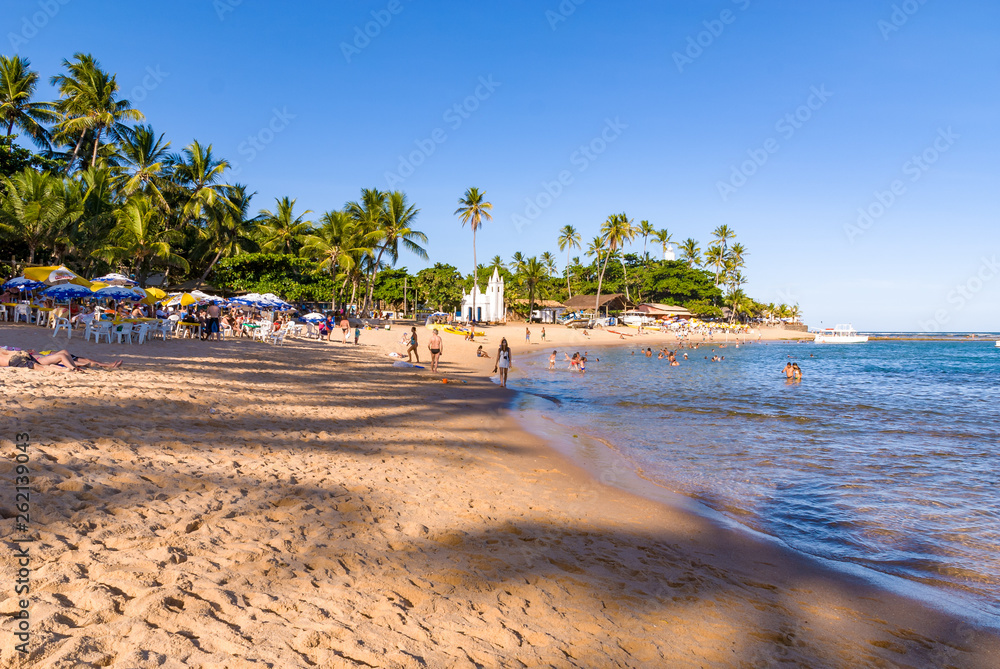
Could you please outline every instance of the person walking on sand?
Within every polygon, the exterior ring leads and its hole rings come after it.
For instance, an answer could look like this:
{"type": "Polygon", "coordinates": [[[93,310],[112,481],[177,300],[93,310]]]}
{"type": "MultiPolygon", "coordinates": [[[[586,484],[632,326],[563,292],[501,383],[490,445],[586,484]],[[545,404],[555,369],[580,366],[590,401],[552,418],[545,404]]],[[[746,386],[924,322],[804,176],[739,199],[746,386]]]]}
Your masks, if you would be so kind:
{"type": "Polygon", "coordinates": [[[439,334],[438,329],[434,327],[432,335],[429,340],[429,348],[431,355],[431,372],[438,372],[438,363],[443,350],[443,341],[439,334]]]}
{"type": "Polygon", "coordinates": [[[545,329],[543,326],[541,329],[541,341],[544,342],[546,341],[546,336],[545,329]]]}
{"type": "Polygon", "coordinates": [[[497,355],[497,360],[494,370],[495,374],[499,369],[500,381],[501,387],[506,387],[508,372],[512,364],[512,356],[506,338],[502,338],[497,355]]]}
{"type": "Polygon", "coordinates": [[[530,334],[531,334],[530,330],[531,329],[526,327],[526,333],[525,340],[526,344],[530,344],[530,334]]]}
{"type": "Polygon", "coordinates": [[[350,328],[350,323],[346,315],[342,320],[340,324],[343,334],[343,343],[346,344],[348,343],[348,339],[350,328]]]}
{"type": "Polygon", "coordinates": [[[417,349],[418,343],[416,326],[411,327],[411,332],[409,340],[409,344],[407,349],[408,361],[412,362],[412,356],[416,355],[416,362],[419,362],[419,354],[417,349]]]}
{"type": "Polygon", "coordinates": [[[360,324],[355,327],[354,334],[354,345],[358,345],[361,332],[360,324]]]}

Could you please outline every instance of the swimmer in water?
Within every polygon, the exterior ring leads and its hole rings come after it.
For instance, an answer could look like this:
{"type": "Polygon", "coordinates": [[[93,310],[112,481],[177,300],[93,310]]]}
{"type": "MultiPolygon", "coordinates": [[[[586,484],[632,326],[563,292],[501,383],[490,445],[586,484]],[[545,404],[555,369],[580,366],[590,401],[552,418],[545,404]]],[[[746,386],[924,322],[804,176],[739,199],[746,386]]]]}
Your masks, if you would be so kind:
{"type": "Polygon", "coordinates": [[[557,352],[554,350],[549,358],[549,363],[548,370],[554,370],[557,356],[557,352]]]}
{"type": "Polygon", "coordinates": [[[793,370],[793,377],[792,375],[793,380],[801,381],[802,377],[802,371],[797,363],[792,364],[793,370]]]}
{"type": "Polygon", "coordinates": [[[788,362],[782,371],[785,375],[787,379],[791,379],[794,373],[794,369],[792,363],[788,362]]]}

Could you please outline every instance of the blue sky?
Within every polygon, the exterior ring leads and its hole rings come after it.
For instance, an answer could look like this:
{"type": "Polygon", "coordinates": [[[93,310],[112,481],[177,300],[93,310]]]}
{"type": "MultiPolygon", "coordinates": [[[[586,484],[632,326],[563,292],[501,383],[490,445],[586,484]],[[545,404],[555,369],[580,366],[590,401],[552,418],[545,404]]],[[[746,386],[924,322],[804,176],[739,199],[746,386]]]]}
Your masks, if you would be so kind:
{"type": "MultiPolygon", "coordinates": [[[[1000,131],[1000,4],[986,0],[822,1],[600,2],[596,0],[469,2],[416,0],[354,1],[174,0],[169,3],[125,3],[90,0],[7,0],[0,8],[0,52],[25,55],[46,80],[76,51],[90,52],[117,75],[123,91],[178,150],[196,138],[239,166],[235,180],[250,186],[261,209],[287,194],[315,213],[340,207],[366,187],[402,189],[421,211],[417,227],[428,234],[430,260],[472,270],[472,238],[452,213],[466,187],[479,186],[494,205],[494,217],[477,235],[478,259],[555,252],[558,229],[572,223],[589,241],[609,214],[621,212],[707,246],[712,228],[727,223],[749,250],[747,291],[761,301],[797,302],[811,327],[850,321],[863,330],[1000,330],[1000,131]]],[[[399,262],[416,271],[425,263],[404,254],[399,262]]]]}

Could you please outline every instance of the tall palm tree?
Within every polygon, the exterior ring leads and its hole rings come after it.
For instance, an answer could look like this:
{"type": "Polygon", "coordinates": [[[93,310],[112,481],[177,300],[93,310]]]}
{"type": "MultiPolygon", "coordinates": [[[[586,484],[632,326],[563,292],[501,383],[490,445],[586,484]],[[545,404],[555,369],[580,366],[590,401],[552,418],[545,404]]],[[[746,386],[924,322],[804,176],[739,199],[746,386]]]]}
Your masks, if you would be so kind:
{"type": "Polygon", "coordinates": [[[715,285],[719,284],[720,271],[725,261],[726,255],[722,245],[714,244],[706,250],[703,261],[706,267],[715,267],[715,285]]]}
{"type": "Polygon", "coordinates": [[[167,161],[172,171],[174,181],[184,189],[183,196],[182,221],[191,221],[201,218],[205,207],[214,206],[218,198],[223,197],[221,193],[225,184],[221,183],[224,172],[230,166],[228,162],[214,157],[212,151],[212,145],[203,146],[197,141],[193,141],[189,146],[185,147],[180,155],[170,155],[167,161]]]}
{"type": "Polygon", "coordinates": [[[502,259],[500,255],[495,255],[489,264],[489,269],[506,269],[506,266],[502,259]]]}
{"type": "MultiPolygon", "coordinates": [[[[364,245],[364,235],[357,222],[346,211],[338,210],[324,213],[320,219],[318,228],[305,238],[301,254],[316,261],[318,270],[328,272],[335,282],[338,276],[338,269],[348,274],[357,267],[362,257],[371,255],[372,247],[364,245]]],[[[335,296],[331,296],[332,308],[336,307],[335,296]]]]}
{"type": "Polygon", "coordinates": [[[513,254],[510,266],[510,270],[515,274],[517,274],[523,271],[526,261],[522,253],[519,251],[513,254]]]}
{"type": "Polygon", "coordinates": [[[253,238],[258,221],[257,217],[249,217],[250,202],[255,193],[247,193],[245,186],[238,184],[224,188],[225,196],[206,209],[208,224],[206,228],[200,231],[208,243],[209,254],[215,250],[215,254],[198,281],[196,288],[200,287],[216,264],[223,257],[230,257],[245,253],[256,251],[259,247],[253,238]]]}
{"type": "Polygon", "coordinates": [[[735,243],[729,248],[728,255],[733,262],[736,268],[738,269],[743,267],[745,263],[745,257],[750,254],[740,242],[735,243]]]}
{"type": "Polygon", "coordinates": [[[534,256],[526,259],[523,272],[519,275],[518,279],[522,286],[527,287],[529,304],[528,313],[528,320],[530,321],[533,310],[535,293],[537,288],[548,275],[545,265],[534,256]]]}
{"type": "Polygon", "coordinates": [[[312,223],[304,218],[313,211],[307,210],[296,216],[294,209],[296,200],[286,196],[281,198],[276,198],[276,211],[264,210],[259,211],[259,219],[261,223],[259,230],[261,248],[266,252],[275,253],[297,253],[301,247],[303,238],[311,231],[312,223]]]}
{"type": "Polygon", "coordinates": [[[713,245],[721,246],[724,252],[728,250],[728,240],[736,238],[735,232],[727,225],[724,224],[719,226],[712,232],[713,236],[713,245]]]}
{"type": "Polygon", "coordinates": [[[53,105],[47,102],[32,102],[38,80],[38,73],[30,70],[30,60],[16,56],[9,57],[0,55],[0,123],[7,123],[6,134],[10,137],[15,126],[29,136],[38,147],[48,148],[50,144],[50,133],[43,124],[55,121],[58,117],[53,105]]]}
{"type": "Polygon", "coordinates": [[[635,232],[632,222],[625,213],[610,215],[601,228],[603,241],[607,251],[599,277],[597,295],[595,299],[595,317],[598,313],[601,295],[601,289],[605,272],[612,254],[634,238],[635,232]]]}
{"type": "Polygon", "coordinates": [[[29,252],[28,263],[34,264],[36,251],[41,247],[51,247],[56,236],[62,233],[68,215],[62,180],[54,175],[27,168],[9,178],[0,176],[2,196],[0,200],[0,223],[6,233],[26,243],[29,252]]]}
{"type": "Polygon", "coordinates": [[[701,250],[696,240],[692,238],[686,238],[680,245],[680,249],[682,253],[682,259],[688,263],[691,268],[701,264],[700,250],[701,250]]]}
{"type": "Polygon", "coordinates": [[[180,231],[166,229],[163,218],[163,212],[156,207],[147,195],[137,195],[127,201],[116,214],[117,224],[108,243],[93,253],[104,261],[131,264],[138,276],[140,285],[144,286],[147,278],[154,268],[166,265],[176,266],[185,270],[189,269],[188,261],[175,252],[173,245],[181,240],[180,231]]]}
{"type": "Polygon", "coordinates": [[[569,267],[570,265],[569,258],[572,250],[581,248],[580,242],[581,237],[578,231],[571,225],[566,225],[560,230],[558,240],[558,246],[560,251],[566,251],[567,255],[566,275],[568,299],[572,297],[571,291],[569,267]]]}
{"type": "Polygon", "coordinates": [[[59,90],[61,99],[57,106],[64,116],[58,127],[60,132],[66,139],[77,138],[70,164],[76,160],[85,137],[90,134],[93,147],[90,165],[95,167],[102,134],[106,132],[117,140],[121,137],[128,121],[140,121],[144,119],[143,114],[132,107],[130,101],[117,98],[119,90],[115,75],[111,75],[101,69],[100,63],[90,55],[77,53],[72,61],[63,59],[63,65],[68,73],[53,76],[51,81],[59,90]]]}
{"type": "Polygon", "coordinates": [[[672,234],[666,229],[662,229],[655,232],[654,234],[657,241],[661,246],[662,252],[665,259],[668,246],[673,242],[672,234]]]}
{"type": "Polygon", "coordinates": [[[485,200],[485,191],[481,192],[475,187],[470,187],[458,201],[459,207],[454,213],[460,217],[463,227],[469,222],[473,236],[473,268],[474,283],[472,293],[472,321],[476,320],[476,311],[475,298],[478,287],[478,267],[476,258],[475,235],[482,222],[482,219],[491,220],[492,203],[485,200]]]}
{"type": "Polygon", "coordinates": [[[368,237],[375,242],[376,256],[369,277],[365,300],[362,312],[367,312],[371,302],[375,279],[379,270],[383,267],[382,260],[384,254],[393,266],[398,261],[400,244],[415,255],[424,260],[428,258],[426,249],[417,242],[426,244],[428,239],[425,234],[411,227],[420,210],[408,202],[405,194],[400,191],[394,191],[387,194],[378,227],[368,237]]]}
{"type": "Polygon", "coordinates": [[[164,134],[157,137],[151,125],[141,125],[124,132],[118,150],[128,175],[120,190],[127,198],[137,192],[148,194],[165,212],[171,210],[163,193],[171,186],[165,165],[169,158],[168,150],[170,142],[163,143],[164,134]]]}
{"type": "Polygon", "coordinates": [[[540,255],[540,261],[548,274],[550,276],[557,272],[556,262],[554,256],[550,252],[546,251],[540,255]]]}
{"type": "Polygon", "coordinates": [[[647,220],[641,220],[637,229],[637,234],[643,237],[644,244],[643,249],[643,256],[645,261],[648,262],[649,257],[645,247],[649,237],[655,235],[657,231],[653,225],[647,220]]]}

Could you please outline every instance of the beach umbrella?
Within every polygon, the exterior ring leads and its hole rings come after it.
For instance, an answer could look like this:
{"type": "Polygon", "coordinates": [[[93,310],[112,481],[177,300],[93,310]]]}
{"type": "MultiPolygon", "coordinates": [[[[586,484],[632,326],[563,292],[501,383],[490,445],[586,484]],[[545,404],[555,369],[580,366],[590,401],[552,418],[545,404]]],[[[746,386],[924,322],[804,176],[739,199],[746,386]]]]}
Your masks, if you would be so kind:
{"type": "Polygon", "coordinates": [[[42,282],[29,279],[22,277],[16,277],[5,282],[2,287],[5,290],[15,288],[21,291],[31,291],[45,288],[46,284],[42,282]]]}
{"type": "Polygon", "coordinates": [[[326,317],[324,315],[317,312],[313,312],[301,317],[301,321],[302,320],[309,322],[317,322],[324,321],[326,317]]]}
{"type": "Polygon", "coordinates": [[[40,294],[47,298],[52,299],[57,301],[88,298],[93,297],[94,293],[89,288],[74,284],[62,284],[49,287],[40,294]]]}
{"type": "Polygon", "coordinates": [[[100,288],[92,293],[92,296],[97,299],[107,299],[122,300],[141,301],[147,298],[146,293],[141,289],[133,287],[121,285],[108,285],[100,288]]]}
{"type": "Polygon", "coordinates": [[[137,285],[137,282],[124,275],[117,273],[112,273],[104,276],[95,278],[90,281],[95,282],[99,282],[107,285],[120,286],[132,286],[137,285]]]}
{"type": "Polygon", "coordinates": [[[37,267],[29,268],[24,271],[24,277],[31,280],[43,282],[50,285],[65,283],[69,283],[89,287],[90,283],[89,281],[64,266],[51,266],[47,267],[37,267]]]}
{"type": "Polygon", "coordinates": [[[158,300],[165,298],[167,294],[162,290],[158,288],[152,287],[148,287],[143,289],[147,295],[154,298],[158,300]]]}

